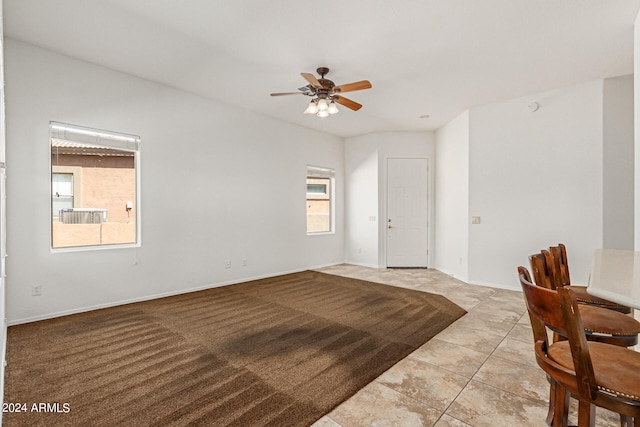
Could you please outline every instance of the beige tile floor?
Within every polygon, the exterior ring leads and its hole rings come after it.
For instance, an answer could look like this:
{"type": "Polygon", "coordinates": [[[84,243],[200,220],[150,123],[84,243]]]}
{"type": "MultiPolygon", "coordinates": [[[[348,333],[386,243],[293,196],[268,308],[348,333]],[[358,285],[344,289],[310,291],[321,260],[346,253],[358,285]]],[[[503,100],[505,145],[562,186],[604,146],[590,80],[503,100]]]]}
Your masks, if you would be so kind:
{"type": "MultiPolygon", "coordinates": [[[[320,271],[418,290],[441,294],[469,312],[464,316],[314,424],[313,427],[336,427],[385,426],[400,427],[425,426],[445,427],[520,426],[545,427],[549,387],[544,374],[535,362],[531,328],[521,292],[466,284],[434,269],[378,269],[347,265],[340,265],[320,269],[320,271]]],[[[598,408],[596,425],[603,427],[619,426],[619,417],[605,410],[598,408]]],[[[570,422],[576,425],[575,412],[577,408],[574,401],[570,422]]],[[[514,282],[517,280],[514,266],[514,282]]]]}

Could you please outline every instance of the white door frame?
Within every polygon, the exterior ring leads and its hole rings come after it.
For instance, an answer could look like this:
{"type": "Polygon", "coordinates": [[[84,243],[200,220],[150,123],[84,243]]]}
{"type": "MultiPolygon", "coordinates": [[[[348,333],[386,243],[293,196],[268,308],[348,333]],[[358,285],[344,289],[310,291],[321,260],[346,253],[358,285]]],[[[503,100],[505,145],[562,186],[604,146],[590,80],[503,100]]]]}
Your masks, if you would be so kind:
{"type": "Polygon", "coordinates": [[[388,166],[389,160],[396,159],[405,159],[410,160],[417,159],[426,160],[427,166],[427,233],[428,237],[427,242],[427,269],[432,265],[433,229],[432,225],[433,207],[432,203],[434,189],[431,162],[431,157],[425,156],[410,157],[408,156],[393,156],[385,158],[384,167],[384,219],[380,225],[379,229],[383,233],[384,251],[384,266],[388,268],[388,235],[387,230],[389,215],[389,211],[388,166]]]}

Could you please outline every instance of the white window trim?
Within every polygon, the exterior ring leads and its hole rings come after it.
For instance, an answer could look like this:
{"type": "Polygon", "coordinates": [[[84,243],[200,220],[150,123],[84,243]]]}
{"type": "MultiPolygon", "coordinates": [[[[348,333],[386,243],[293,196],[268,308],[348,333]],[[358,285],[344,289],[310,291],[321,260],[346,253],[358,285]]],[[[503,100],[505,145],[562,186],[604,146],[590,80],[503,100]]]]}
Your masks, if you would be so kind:
{"type": "Polygon", "coordinates": [[[335,187],[335,169],[332,168],[307,165],[306,171],[305,188],[305,198],[310,194],[306,192],[306,181],[309,177],[328,178],[330,179],[330,189],[329,193],[330,207],[330,231],[308,232],[307,230],[307,236],[335,235],[335,187]]]}

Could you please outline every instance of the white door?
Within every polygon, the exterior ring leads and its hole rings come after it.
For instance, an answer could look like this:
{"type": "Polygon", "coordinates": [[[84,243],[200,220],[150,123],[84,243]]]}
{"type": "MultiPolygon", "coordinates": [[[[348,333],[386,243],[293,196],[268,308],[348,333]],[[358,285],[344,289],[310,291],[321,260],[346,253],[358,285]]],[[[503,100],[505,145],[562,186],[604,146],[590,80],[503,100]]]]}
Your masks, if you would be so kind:
{"type": "Polygon", "coordinates": [[[386,225],[387,237],[387,267],[428,267],[428,159],[397,159],[389,158],[387,162],[387,221],[386,225]]]}

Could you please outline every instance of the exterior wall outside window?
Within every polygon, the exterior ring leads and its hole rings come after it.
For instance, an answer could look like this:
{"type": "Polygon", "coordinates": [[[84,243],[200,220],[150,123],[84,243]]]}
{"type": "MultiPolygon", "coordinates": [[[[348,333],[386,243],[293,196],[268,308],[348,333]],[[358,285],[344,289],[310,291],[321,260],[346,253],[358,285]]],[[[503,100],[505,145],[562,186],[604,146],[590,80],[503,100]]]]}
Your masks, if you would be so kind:
{"type": "Polygon", "coordinates": [[[307,178],[307,233],[328,232],[332,231],[331,228],[331,178],[307,178]],[[324,189],[324,192],[320,192],[319,189],[324,189]]]}
{"type": "Polygon", "coordinates": [[[128,244],[136,242],[135,204],[136,196],[136,177],[134,153],[127,153],[111,150],[119,155],[97,155],[61,154],[55,153],[52,147],[52,174],[73,174],[73,209],[94,209],[105,213],[101,223],[65,223],[61,220],[59,212],[55,212],[55,204],[56,193],[52,194],[52,247],[57,248],[107,245],[112,244],[128,244]],[[132,202],[129,209],[126,202],[132,202]]]}

